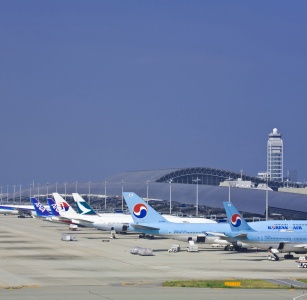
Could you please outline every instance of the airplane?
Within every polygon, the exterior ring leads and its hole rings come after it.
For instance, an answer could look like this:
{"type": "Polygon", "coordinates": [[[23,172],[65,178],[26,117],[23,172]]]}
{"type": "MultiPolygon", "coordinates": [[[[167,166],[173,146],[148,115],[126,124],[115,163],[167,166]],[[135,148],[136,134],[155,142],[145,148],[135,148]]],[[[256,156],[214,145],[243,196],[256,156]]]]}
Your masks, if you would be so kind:
{"type": "Polygon", "coordinates": [[[9,214],[18,214],[18,212],[15,208],[11,207],[7,207],[7,206],[0,205],[0,214],[8,215],[9,214]]]}
{"type": "MultiPolygon", "coordinates": [[[[231,245],[237,250],[244,248],[251,248],[243,241],[224,239],[222,234],[219,236],[212,235],[210,232],[220,233],[231,232],[230,225],[227,223],[205,224],[174,223],[168,221],[161,215],[157,212],[147,203],[136,194],[132,192],[124,192],[123,195],[134,222],[129,225],[136,231],[152,235],[156,235],[188,242],[192,240],[197,243],[216,244],[226,245],[225,246],[227,250],[229,245],[231,245]]],[[[255,230],[279,231],[291,228],[299,233],[307,230],[307,221],[296,221],[275,220],[271,221],[250,222],[249,225],[255,230]]]]}
{"type": "Polygon", "coordinates": [[[48,211],[45,207],[45,206],[40,203],[35,197],[31,197],[31,202],[33,205],[36,213],[36,217],[48,221],[58,222],[71,223],[70,220],[68,220],[64,218],[62,219],[60,216],[59,212],[55,209],[54,210],[54,206],[56,206],[54,200],[50,198],[47,198],[47,201],[50,208],[51,212],[48,211]]]}
{"type": "Polygon", "coordinates": [[[3,204],[1,205],[0,206],[0,214],[4,214],[5,215],[9,214],[18,215],[18,217],[23,218],[26,216],[28,216],[33,217],[35,214],[35,210],[33,206],[34,205],[15,205],[3,204]]]}
{"type": "MultiPolygon", "coordinates": [[[[81,225],[87,227],[95,228],[100,230],[109,231],[115,230],[115,232],[126,233],[128,230],[131,219],[130,215],[120,214],[104,214],[103,217],[97,214],[90,208],[92,211],[90,215],[86,214],[79,214],[57,193],[53,193],[54,199],[61,218],[65,218],[70,220],[74,224],[81,225]]],[[[90,209],[85,208],[86,202],[80,197],[83,201],[81,205],[86,212],[90,209]]],[[[81,200],[78,198],[77,196],[77,200],[81,200]]]]}
{"type": "MultiPolygon", "coordinates": [[[[106,231],[113,231],[113,230],[117,233],[125,233],[129,232],[136,233],[129,225],[133,220],[130,214],[116,213],[106,213],[99,215],[95,212],[87,202],[77,193],[72,194],[78,208],[79,214],[57,193],[53,193],[54,200],[55,200],[57,209],[60,215],[61,220],[63,219],[70,220],[74,224],[106,231]]],[[[153,237],[142,233],[141,237],[153,237]]],[[[52,205],[50,207],[53,212],[54,208],[52,205]]],[[[181,218],[177,217],[178,221],[181,218]]],[[[210,220],[211,223],[215,221],[210,220]]]]}
{"type": "Polygon", "coordinates": [[[30,200],[35,210],[36,214],[37,217],[43,219],[52,221],[53,214],[50,213],[35,197],[31,197],[30,200]]]}
{"type": "Polygon", "coordinates": [[[55,202],[52,198],[47,198],[47,202],[48,204],[52,215],[59,217],[60,217],[60,215],[59,211],[55,202]]]}
{"type": "Polygon", "coordinates": [[[272,253],[275,259],[273,260],[279,260],[277,253],[282,252],[286,252],[284,259],[291,259],[294,257],[289,253],[293,252],[297,254],[303,254],[307,253],[307,231],[300,232],[296,232],[292,230],[286,230],[276,231],[270,232],[266,230],[257,230],[253,228],[249,225],[231,202],[223,202],[227,217],[231,230],[230,232],[225,233],[225,235],[258,248],[263,249],[269,250],[270,253],[272,253]]]}
{"type": "MultiPolygon", "coordinates": [[[[72,193],[72,195],[76,204],[78,211],[79,214],[84,215],[88,215],[104,217],[105,218],[110,217],[114,217],[114,223],[123,223],[128,224],[133,222],[133,220],[130,214],[116,213],[109,213],[97,214],[89,204],[77,193],[72,193]]],[[[181,217],[170,215],[162,215],[169,221],[180,223],[218,223],[215,221],[210,219],[204,218],[189,218],[181,217]]]]}

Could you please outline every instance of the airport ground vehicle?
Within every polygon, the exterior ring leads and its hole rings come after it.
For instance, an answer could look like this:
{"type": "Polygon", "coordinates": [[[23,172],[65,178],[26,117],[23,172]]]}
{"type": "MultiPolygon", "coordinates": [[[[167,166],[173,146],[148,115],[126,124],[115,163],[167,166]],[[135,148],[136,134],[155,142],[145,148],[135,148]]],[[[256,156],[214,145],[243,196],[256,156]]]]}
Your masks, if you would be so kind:
{"type": "Polygon", "coordinates": [[[301,268],[307,268],[307,257],[305,256],[301,257],[298,258],[300,259],[295,261],[298,263],[298,267],[301,268]]]}

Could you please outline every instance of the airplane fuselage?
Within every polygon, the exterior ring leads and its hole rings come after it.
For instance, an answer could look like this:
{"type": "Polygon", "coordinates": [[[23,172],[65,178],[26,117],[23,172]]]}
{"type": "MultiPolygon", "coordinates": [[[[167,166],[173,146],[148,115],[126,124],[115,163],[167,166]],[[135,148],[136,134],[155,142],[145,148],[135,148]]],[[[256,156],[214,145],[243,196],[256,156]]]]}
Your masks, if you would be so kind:
{"type": "MultiPolygon", "coordinates": [[[[193,240],[194,242],[211,244],[216,243],[225,244],[225,245],[230,243],[215,236],[208,236],[207,232],[230,233],[231,229],[229,223],[201,224],[183,224],[167,222],[161,222],[157,223],[142,223],[130,224],[131,230],[151,235],[158,235],[166,238],[170,238],[182,241],[186,241],[193,240]]],[[[259,231],[267,231],[268,235],[277,236],[281,230],[292,230],[295,235],[299,236],[303,234],[307,235],[307,221],[282,221],[278,220],[276,221],[268,221],[252,222],[248,223],[252,229],[259,231]]],[[[247,239],[240,242],[248,243],[247,239]]]]}
{"type": "MultiPolygon", "coordinates": [[[[245,243],[247,243],[255,247],[262,249],[267,249],[271,248],[278,249],[279,252],[288,252],[303,253],[307,253],[307,231],[302,232],[286,231],[282,231],[278,232],[247,232],[247,237],[239,240],[245,243]]],[[[234,236],[234,232],[232,232],[232,236],[234,236]]]]}

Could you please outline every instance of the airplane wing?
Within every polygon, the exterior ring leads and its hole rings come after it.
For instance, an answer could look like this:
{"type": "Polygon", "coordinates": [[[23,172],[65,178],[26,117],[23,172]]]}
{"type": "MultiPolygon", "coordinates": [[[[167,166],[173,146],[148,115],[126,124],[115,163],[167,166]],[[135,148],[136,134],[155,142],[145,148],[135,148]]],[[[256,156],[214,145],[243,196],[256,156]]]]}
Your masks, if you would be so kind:
{"type": "Polygon", "coordinates": [[[215,237],[221,240],[227,241],[227,242],[231,243],[235,241],[232,237],[228,236],[223,233],[217,232],[206,232],[207,237],[208,236],[215,237]]]}
{"type": "Polygon", "coordinates": [[[245,239],[247,238],[247,234],[245,233],[238,234],[232,235],[227,235],[223,233],[215,232],[206,232],[207,236],[208,235],[219,237],[222,239],[228,240],[232,240],[237,238],[240,239],[245,239]]]}
{"type": "Polygon", "coordinates": [[[206,235],[219,237],[224,238],[230,238],[224,234],[225,233],[215,232],[206,232],[206,235]]]}
{"type": "Polygon", "coordinates": [[[26,208],[18,207],[16,207],[13,209],[17,211],[19,215],[30,215],[31,217],[32,213],[33,211],[34,213],[34,209],[26,208]]]}
{"type": "Polygon", "coordinates": [[[295,248],[307,249],[307,244],[301,244],[293,246],[295,248]]]}
{"type": "Polygon", "coordinates": [[[236,238],[241,239],[246,239],[247,238],[247,234],[245,233],[240,233],[242,234],[238,234],[232,237],[236,238]]]}
{"type": "Polygon", "coordinates": [[[77,224],[83,225],[85,226],[89,226],[93,224],[95,222],[90,220],[85,220],[76,218],[72,218],[71,221],[72,223],[77,224]]]}
{"type": "Polygon", "coordinates": [[[137,230],[160,230],[160,228],[143,225],[137,224],[130,224],[131,226],[137,230]]]}

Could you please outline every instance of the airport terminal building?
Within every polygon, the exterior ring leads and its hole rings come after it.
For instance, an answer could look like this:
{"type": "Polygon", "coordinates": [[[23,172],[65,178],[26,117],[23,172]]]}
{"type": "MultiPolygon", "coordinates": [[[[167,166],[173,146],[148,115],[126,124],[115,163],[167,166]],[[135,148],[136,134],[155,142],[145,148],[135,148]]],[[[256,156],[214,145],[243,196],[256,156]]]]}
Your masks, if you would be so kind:
{"type": "MultiPolygon", "coordinates": [[[[122,191],[131,191],[136,193],[143,198],[162,200],[169,203],[170,200],[175,203],[179,203],[184,213],[184,205],[188,205],[192,209],[188,210],[192,213],[197,202],[199,209],[199,213],[209,216],[213,209],[219,209],[223,210],[223,202],[230,199],[237,207],[242,212],[254,215],[265,216],[266,202],[268,202],[268,207],[269,217],[274,217],[284,219],[307,219],[307,195],[295,193],[278,192],[278,188],[285,186],[282,182],[274,181],[268,181],[269,190],[260,187],[266,185],[266,181],[260,178],[229,171],[219,169],[204,167],[194,167],[190,168],[183,168],[141,171],[134,171],[117,174],[108,178],[104,184],[107,195],[121,195],[122,191]],[[250,187],[242,187],[225,184],[225,180],[229,179],[231,180],[239,178],[243,182],[253,182],[250,187]],[[224,186],[219,185],[224,182],[224,186]]],[[[296,187],[296,184],[288,184],[288,189],[296,187]]]]}
{"type": "MultiPolygon", "coordinates": [[[[159,201],[159,211],[163,213],[170,213],[170,202],[173,213],[180,213],[186,215],[196,215],[209,217],[218,213],[221,217],[224,213],[223,202],[230,200],[235,204],[239,211],[248,217],[254,216],[264,218],[266,214],[266,203],[268,203],[268,210],[269,218],[284,219],[296,219],[307,220],[307,189],[290,182],[286,182],[286,188],[283,182],[273,180],[268,182],[269,189],[266,189],[266,181],[262,178],[250,176],[241,173],[206,167],[192,167],[188,168],[177,168],[154,170],[132,171],[120,173],[109,177],[99,182],[52,184],[45,186],[40,186],[39,195],[36,187],[23,191],[24,201],[28,201],[30,195],[43,199],[54,192],[58,192],[74,202],[70,196],[75,192],[79,193],[97,209],[127,208],[122,200],[122,192],[134,192],[146,200],[156,200],[156,205],[159,201]],[[284,192],[277,191],[283,188],[284,192]]],[[[2,202],[15,202],[17,197],[5,197],[2,202]]]]}

